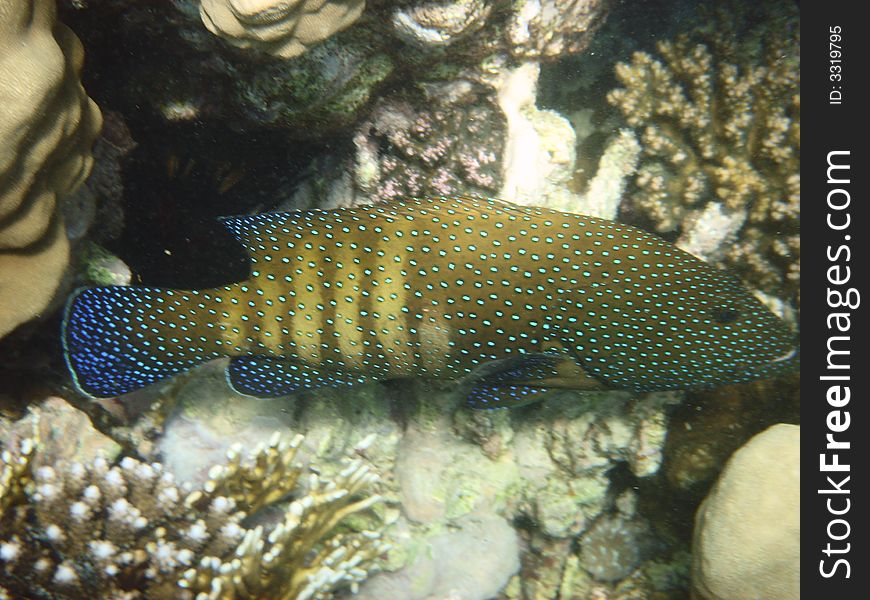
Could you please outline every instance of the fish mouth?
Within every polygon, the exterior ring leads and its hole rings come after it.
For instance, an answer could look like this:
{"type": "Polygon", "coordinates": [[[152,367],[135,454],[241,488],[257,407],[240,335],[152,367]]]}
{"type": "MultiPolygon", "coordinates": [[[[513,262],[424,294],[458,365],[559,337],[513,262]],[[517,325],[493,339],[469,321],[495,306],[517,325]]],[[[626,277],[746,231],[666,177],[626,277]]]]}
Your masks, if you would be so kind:
{"type": "Polygon", "coordinates": [[[758,375],[770,376],[792,372],[799,370],[800,360],[800,347],[796,345],[790,347],[780,355],[761,365],[757,371],[758,375]]]}

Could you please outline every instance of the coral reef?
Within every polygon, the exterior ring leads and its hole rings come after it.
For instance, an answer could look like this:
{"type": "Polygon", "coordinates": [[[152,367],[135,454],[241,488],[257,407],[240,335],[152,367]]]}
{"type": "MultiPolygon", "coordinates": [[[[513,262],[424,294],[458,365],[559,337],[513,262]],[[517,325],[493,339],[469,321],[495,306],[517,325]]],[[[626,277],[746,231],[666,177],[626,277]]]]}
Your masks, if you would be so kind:
{"type": "MultiPolygon", "coordinates": [[[[64,201],[58,232],[82,250],[78,278],[105,284],[124,283],[130,273],[97,243],[124,254],[127,242],[111,243],[122,226],[136,230],[135,210],[161,216],[135,234],[168,255],[183,255],[154,233],[169,222],[196,247],[215,236],[186,227],[211,215],[362,204],[409,195],[478,194],[626,221],[665,233],[696,254],[733,269],[787,308],[795,302],[799,264],[796,164],[799,158],[798,38],[789,15],[750,28],[735,11],[732,28],[701,28],[619,67],[622,88],[605,101],[603,80],[574,67],[555,72],[549,86],[582,88],[561,112],[547,109],[539,94],[541,66],[585,50],[611,4],[605,0],[286,0],[176,0],[170,3],[60,1],[64,21],[76,26],[94,63],[92,94],[110,109],[88,183],[64,201]],[[168,155],[170,172],[193,173],[184,187],[165,180],[168,155]],[[164,210],[174,194],[184,211],[164,210]]],[[[418,380],[314,391],[263,401],[231,393],[220,360],[164,384],[120,399],[81,405],[90,420],[59,397],[43,402],[14,424],[0,419],[0,597],[352,598],[545,600],[554,597],[664,600],[685,595],[689,574],[688,538],[661,526],[664,519],[689,528],[687,504],[700,498],[730,452],[774,417],[773,403],[796,396],[779,382],[684,395],[554,391],[545,402],[508,411],[471,411],[454,390],[418,380]]],[[[631,25],[601,50],[600,73],[639,46],[631,25]]],[[[663,40],[686,21],[650,19],[643,27],[663,40]]],[[[82,137],[66,143],[87,171],[82,137]]],[[[7,225],[5,195],[0,200],[0,243],[7,225]]],[[[125,256],[145,286],[150,275],[125,256]]],[[[65,63],[77,85],[74,56],[65,63]]]]}
{"type": "Polygon", "coordinates": [[[136,145],[125,122],[119,113],[112,111],[105,111],[103,115],[103,126],[93,146],[93,166],[87,179],[75,192],[66,198],[62,206],[66,228],[67,236],[73,244],[87,235],[90,241],[101,242],[117,238],[121,232],[124,222],[123,204],[124,198],[124,186],[122,174],[122,163],[136,145]],[[99,223],[99,227],[91,230],[92,223],[99,223]]]}
{"type": "Polygon", "coordinates": [[[574,169],[575,155],[575,139],[573,130],[567,120],[553,111],[539,110],[535,105],[539,68],[537,63],[527,62],[514,69],[501,67],[497,72],[498,76],[495,80],[499,103],[507,121],[507,134],[504,142],[505,156],[503,166],[504,182],[498,197],[521,204],[546,206],[562,210],[570,210],[577,200],[576,196],[569,191],[568,185],[574,169]]]}
{"type": "Polygon", "coordinates": [[[679,552],[672,555],[666,554],[653,544],[651,533],[642,519],[616,513],[601,516],[581,538],[579,551],[575,548],[576,542],[566,539],[550,538],[532,529],[521,530],[527,550],[524,554],[522,570],[497,597],[501,600],[547,600],[553,598],[616,600],[670,600],[684,597],[688,586],[689,552],[679,552]],[[605,581],[609,576],[617,579],[605,581]]]}
{"type": "Polygon", "coordinates": [[[100,127],[100,112],[81,86],[79,76],[83,59],[82,45],[70,29],[56,22],[54,0],[1,0],[0,11],[3,17],[0,27],[0,338],[18,325],[41,314],[53,298],[69,260],[69,246],[60,209],[62,198],[75,190],[86,178],[92,163],[90,147],[100,127]]]}
{"type": "Polygon", "coordinates": [[[471,35],[483,28],[493,9],[492,4],[483,0],[461,0],[452,2],[427,2],[407,7],[397,7],[392,16],[391,22],[394,33],[400,39],[419,48],[441,47],[450,45],[471,35]]]}
{"type": "Polygon", "coordinates": [[[606,3],[602,0],[523,0],[511,3],[512,10],[506,31],[506,35],[511,53],[516,57],[540,59],[579,53],[586,49],[591,37],[602,21],[606,3]]]}
{"type": "Polygon", "coordinates": [[[304,137],[314,132],[324,135],[351,124],[360,111],[369,101],[378,85],[382,84],[395,70],[395,62],[380,43],[369,43],[365,32],[350,31],[332,38],[308,51],[305,55],[291,61],[243,62],[229,68],[237,75],[232,80],[234,104],[251,120],[259,124],[287,128],[295,135],[304,137]]]}
{"type": "Polygon", "coordinates": [[[7,446],[23,446],[37,440],[39,451],[33,459],[33,469],[60,463],[78,462],[89,463],[99,457],[108,460],[113,460],[120,454],[121,446],[112,439],[95,429],[87,415],[73,407],[63,399],[58,397],[50,397],[31,407],[23,417],[13,422],[0,421],[0,440],[7,446]]]}
{"type": "Polygon", "coordinates": [[[664,450],[664,461],[660,472],[669,486],[679,496],[690,498],[696,505],[715,480],[729,456],[753,436],[777,422],[800,422],[800,378],[795,375],[776,379],[722,387],[717,389],[688,392],[684,403],[675,409],[671,415],[668,434],[664,450]]]}
{"type": "Polygon", "coordinates": [[[283,58],[290,58],[300,55],[313,45],[346,28],[359,18],[365,5],[364,0],[294,0],[289,2],[276,0],[200,0],[200,12],[203,23],[212,32],[238,47],[258,49],[283,58]]]}
{"type": "Polygon", "coordinates": [[[707,260],[731,268],[752,285],[767,293],[799,305],[799,173],[800,151],[799,31],[796,7],[773,3],[741,11],[722,8],[708,25],[657,45],[661,60],[646,52],[636,52],[631,62],[617,64],[616,74],[623,87],[611,91],[607,99],[621,111],[629,125],[637,130],[643,146],[643,154],[635,181],[636,187],[623,210],[636,219],[648,221],[659,232],[680,234],[678,244],[707,260]]]}
{"type": "MultiPolygon", "coordinates": [[[[377,591],[408,585],[436,596],[448,594],[451,581],[475,581],[455,592],[463,598],[488,598],[507,583],[519,559],[527,565],[535,552],[523,552],[512,531],[520,521],[540,535],[539,548],[552,548],[552,565],[562,564],[570,553],[571,544],[613,510],[611,474],[619,466],[634,477],[645,478],[657,473],[665,438],[665,411],[681,397],[675,394],[655,394],[636,399],[625,393],[556,394],[545,404],[518,411],[473,411],[462,408],[463,398],[451,390],[434,388],[418,382],[394,389],[372,384],[353,389],[323,389],[269,402],[238,396],[226,387],[220,362],[198,369],[176,392],[177,410],[171,415],[157,445],[166,465],[179,479],[205,480],[209,464],[231,444],[250,445],[277,427],[305,434],[296,456],[301,464],[314,464],[324,479],[337,472],[336,459],[349,453],[359,455],[385,476],[379,492],[387,502],[390,526],[384,531],[384,540],[391,545],[383,575],[361,584],[363,597],[385,597],[377,591]],[[374,435],[374,443],[362,449],[351,441],[374,435]],[[457,546],[467,548],[461,561],[455,560],[457,546]]],[[[633,539],[641,538],[635,517],[626,516],[618,522],[633,539]]]]}
{"type": "Polygon", "coordinates": [[[612,220],[617,218],[619,206],[623,198],[628,179],[635,172],[641,148],[636,136],[629,130],[623,128],[609,143],[600,158],[597,169],[582,197],[580,213],[612,220]]]}
{"type": "Polygon", "coordinates": [[[547,59],[584,51],[601,21],[607,4],[601,0],[572,0],[567,2],[554,0],[513,2],[503,6],[487,0],[456,0],[452,2],[424,2],[407,6],[398,3],[391,18],[392,34],[415,47],[431,52],[469,39],[474,34],[476,46],[497,48],[518,61],[547,59]],[[506,16],[505,23],[494,24],[506,16]]]}
{"type": "Polygon", "coordinates": [[[588,45],[608,6],[601,0],[552,1],[504,4],[488,0],[446,2],[383,0],[366,5],[360,0],[278,2],[274,0],[186,0],[158,6],[127,0],[122,10],[98,5],[86,5],[76,13],[88,29],[116,19],[121,39],[141,39],[150,50],[128,58],[121,74],[129,83],[117,85],[119,97],[130,106],[146,106],[169,122],[192,121],[206,117],[218,117],[245,127],[280,127],[297,139],[326,139],[343,127],[363,117],[376,88],[390,86],[405,91],[423,81],[449,84],[462,69],[475,69],[494,56],[509,62],[546,60],[567,52],[580,52],[588,45]],[[169,60],[178,65],[178,70],[154,69],[169,60]],[[157,76],[163,85],[147,86],[157,76]],[[229,47],[222,39],[244,50],[229,47]]]}
{"type": "MultiPolygon", "coordinates": [[[[362,2],[276,2],[272,0],[185,0],[157,5],[127,0],[111,6],[105,3],[75,4],[68,12],[89,44],[109,55],[112,48],[137,40],[139,51],[98,63],[97,81],[112,81],[112,106],[129,120],[144,154],[162,151],[173,132],[220,122],[236,135],[281,141],[262,143],[263,168],[248,178],[255,195],[265,199],[255,207],[291,209],[359,204],[407,195],[468,193],[489,196],[504,195],[507,175],[524,191],[508,197],[557,203],[583,211],[567,188],[571,177],[574,139],[570,124],[554,112],[535,110],[536,77],[523,76],[511,87],[517,98],[509,115],[503,111],[501,85],[513,72],[536,73],[537,63],[571,52],[580,52],[589,44],[609,5],[601,0],[500,3],[489,0],[458,1],[384,0],[369,2],[352,26],[330,34],[293,57],[285,55],[283,44],[300,30],[290,22],[310,7],[362,7],[362,2]],[[203,26],[201,16],[219,9],[233,27],[244,25],[246,33],[228,44],[203,26]],[[506,165],[506,145],[519,152],[528,130],[535,130],[538,142],[506,165]],[[167,136],[149,141],[139,130],[155,131],[167,128],[167,136]],[[519,166],[535,185],[522,185],[519,166]]],[[[216,152],[205,144],[196,153],[216,152]]],[[[186,197],[182,211],[193,212],[186,197]]],[[[238,213],[252,208],[240,202],[238,213]]]]}
{"type": "Polygon", "coordinates": [[[303,487],[303,468],[293,465],[301,436],[288,440],[277,434],[244,458],[239,447],[229,451],[226,464],[213,466],[201,490],[179,485],[161,463],[146,463],[126,455],[114,464],[102,456],[86,461],[56,459],[56,453],[36,433],[4,449],[0,470],[0,588],[9,597],[77,598],[87,596],[129,598],[327,598],[337,588],[356,585],[365,578],[373,560],[387,550],[378,533],[354,527],[338,530],[339,523],[372,507],[380,497],[360,495],[377,478],[359,460],[347,460],[341,473],[330,482],[310,473],[303,487]],[[293,494],[276,525],[264,520],[261,509],[276,506],[293,494]],[[43,451],[53,458],[39,460],[43,451]]]}
{"type": "Polygon", "coordinates": [[[439,195],[454,195],[460,193],[491,195],[498,189],[501,173],[501,141],[504,134],[504,120],[493,103],[485,97],[480,85],[467,82],[451,86],[452,90],[430,89],[428,107],[419,109],[406,101],[395,99],[378,102],[368,119],[359,126],[354,137],[356,156],[354,167],[356,189],[370,201],[389,200],[400,196],[439,195]]]}
{"type": "Polygon", "coordinates": [[[761,597],[776,600],[800,597],[800,426],[777,424],[752,438],[730,458],[722,474],[696,514],[692,569],[692,583],[695,596],[705,600],[741,600],[761,597]]]}

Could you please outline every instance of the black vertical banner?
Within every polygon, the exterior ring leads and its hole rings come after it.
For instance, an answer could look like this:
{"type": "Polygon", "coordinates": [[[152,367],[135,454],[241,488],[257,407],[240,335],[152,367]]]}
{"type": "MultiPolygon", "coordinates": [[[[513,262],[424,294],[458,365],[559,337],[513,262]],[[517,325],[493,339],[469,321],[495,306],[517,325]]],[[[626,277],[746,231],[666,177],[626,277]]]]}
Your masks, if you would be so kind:
{"type": "Polygon", "coordinates": [[[867,209],[867,182],[870,178],[868,119],[870,96],[867,74],[870,62],[864,4],[840,0],[829,2],[803,2],[801,14],[801,92],[803,108],[801,180],[802,251],[801,336],[802,355],[801,568],[802,595],[806,598],[865,599],[870,579],[867,554],[870,535],[866,528],[870,474],[870,412],[866,409],[870,363],[864,302],[868,301],[866,280],[870,274],[870,220],[867,209]]]}

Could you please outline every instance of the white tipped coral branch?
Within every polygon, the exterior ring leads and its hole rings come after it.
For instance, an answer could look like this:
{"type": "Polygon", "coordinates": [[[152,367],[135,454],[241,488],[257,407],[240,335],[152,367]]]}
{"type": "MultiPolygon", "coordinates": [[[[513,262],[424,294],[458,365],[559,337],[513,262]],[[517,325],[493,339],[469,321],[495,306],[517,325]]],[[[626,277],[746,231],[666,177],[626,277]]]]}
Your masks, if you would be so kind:
{"type": "Polygon", "coordinates": [[[197,568],[186,571],[181,584],[185,589],[204,590],[196,598],[252,597],[266,600],[315,599],[330,597],[328,592],[338,586],[355,586],[368,575],[365,567],[388,549],[377,532],[334,532],[341,521],[349,515],[367,510],[381,499],[377,495],[356,499],[358,492],[377,480],[360,461],[351,461],[335,480],[327,483],[315,478],[305,497],[292,502],[286,510],[284,520],[267,535],[261,526],[249,531],[234,553],[222,560],[204,559],[197,568]]]}
{"type": "Polygon", "coordinates": [[[0,452],[0,596],[68,598],[201,598],[268,599],[327,598],[336,587],[353,587],[365,578],[374,560],[386,550],[377,531],[339,531],[340,522],[348,516],[371,508],[381,497],[360,495],[378,479],[360,461],[353,461],[331,482],[315,478],[309,490],[296,485],[303,470],[292,463],[302,437],[286,440],[277,435],[247,459],[237,449],[228,454],[229,464],[214,468],[204,489],[184,493],[159,463],[146,464],[127,456],[114,466],[101,457],[89,463],[62,464],[33,468],[32,458],[40,446],[34,439],[27,439],[17,448],[0,452]],[[246,528],[245,517],[294,493],[300,496],[284,507],[283,519],[276,524],[246,528]]]}

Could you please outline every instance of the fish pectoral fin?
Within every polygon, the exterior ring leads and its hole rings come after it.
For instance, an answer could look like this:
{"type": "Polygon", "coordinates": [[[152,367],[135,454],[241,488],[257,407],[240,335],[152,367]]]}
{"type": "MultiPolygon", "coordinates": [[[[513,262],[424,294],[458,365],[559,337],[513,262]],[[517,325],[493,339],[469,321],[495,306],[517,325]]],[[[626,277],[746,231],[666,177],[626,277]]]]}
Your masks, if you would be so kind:
{"type": "Polygon", "coordinates": [[[561,353],[538,353],[522,355],[512,358],[493,361],[480,366],[460,383],[461,389],[465,391],[468,404],[473,408],[494,408],[519,406],[540,400],[550,389],[597,390],[603,389],[603,385],[585,373],[580,365],[569,356],[561,353]]]}
{"type": "Polygon", "coordinates": [[[590,375],[572,358],[563,356],[554,366],[554,373],[552,376],[536,380],[527,384],[550,388],[556,388],[589,391],[603,390],[607,388],[601,381],[590,375]]]}
{"type": "Polygon", "coordinates": [[[302,391],[312,390],[324,387],[336,387],[347,386],[365,382],[366,376],[349,370],[336,370],[312,366],[300,361],[284,357],[254,355],[232,358],[226,371],[227,382],[234,391],[243,395],[261,398],[270,398],[283,396],[302,391]]]}

